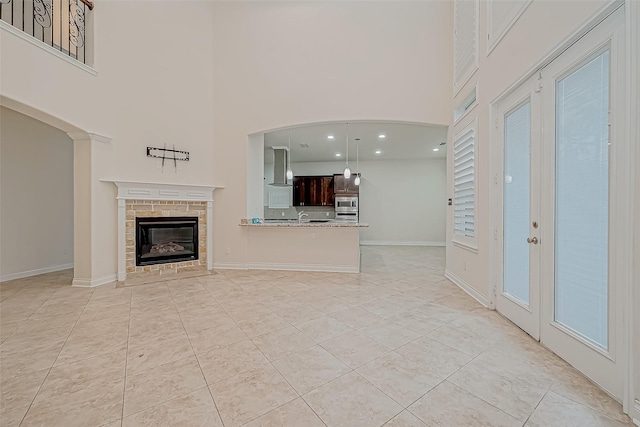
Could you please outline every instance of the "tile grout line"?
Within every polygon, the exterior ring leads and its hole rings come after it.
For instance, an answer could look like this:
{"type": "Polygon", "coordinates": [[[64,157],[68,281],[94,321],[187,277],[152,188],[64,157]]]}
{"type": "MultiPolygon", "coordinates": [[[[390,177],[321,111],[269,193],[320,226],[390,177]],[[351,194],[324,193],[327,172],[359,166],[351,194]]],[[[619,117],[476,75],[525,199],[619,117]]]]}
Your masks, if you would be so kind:
{"type": "Polygon", "coordinates": [[[523,427],[526,426],[526,425],[531,417],[535,412],[538,407],[550,391],[550,387],[552,386],[550,386],[537,403],[531,412],[527,417],[523,424],[523,427]]]}
{"type": "Polygon", "coordinates": [[[124,422],[125,395],[126,395],[127,375],[129,352],[129,344],[131,328],[133,299],[133,291],[131,291],[129,301],[129,319],[127,331],[127,346],[125,354],[125,368],[124,375],[125,373],[123,384],[122,407],[121,413],[120,424],[122,426],[124,422]]]}
{"type": "MultiPolygon", "coordinates": [[[[190,346],[201,374],[203,378],[205,386],[210,396],[217,414],[223,426],[225,425],[212,393],[208,382],[205,375],[199,359],[191,340],[180,311],[176,305],[173,292],[171,292],[171,288],[167,286],[170,294],[173,305],[177,312],[186,335],[190,346]]],[[[215,299],[210,293],[200,282],[196,277],[197,281],[200,285],[214,300],[219,305],[215,299]]],[[[192,394],[194,391],[193,391],[184,395],[192,394]]],[[[165,401],[160,404],[166,403],[165,401]]]]}
{"type": "MultiPolygon", "coordinates": [[[[267,361],[276,371],[289,386],[290,388],[299,396],[289,401],[284,403],[276,408],[273,409],[264,414],[262,414],[255,418],[246,422],[248,423],[272,411],[285,405],[298,398],[301,398],[304,402],[320,420],[326,427],[326,424],[315,411],[311,408],[303,397],[289,382],[282,374],[273,363],[273,361],[268,358],[264,353],[261,348],[257,346],[253,340],[253,338],[257,338],[255,337],[248,337],[247,335],[248,340],[254,345],[267,361]]],[[[219,304],[220,306],[225,312],[234,322],[238,327],[242,330],[235,319],[227,312],[223,305],[219,304]]],[[[286,322],[301,333],[306,336],[303,332],[298,330],[295,326],[287,321],[288,320],[282,319],[286,322]]],[[[319,344],[314,341],[314,345],[309,346],[299,350],[298,352],[314,346],[319,344]]],[[[295,353],[291,353],[280,357],[282,358],[295,353]]],[[[217,301],[213,295],[205,288],[213,298],[217,301]]],[[[244,373],[250,371],[248,370],[238,374],[236,375],[240,375],[244,373]]],[[[291,295],[289,293],[285,291],[287,295],[291,295]]],[[[309,337],[308,338],[312,341],[314,340],[309,337]]],[[[240,286],[238,285],[234,283],[236,286],[240,286]]],[[[268,333],[266,334],[262,334],[265,335],[269,334],[268,333]]],[[[275,359],[273,360],[277,360],[279,359],[275,359]]],[[[214,402],[215,404],[215,400],[214,398],[214,402]]],[[[277,331],[272,331],[275,332],[277,331]]],[[[268,332],[271,333],[273,332],[268,332]]],[[[263,366],[265,365],[260,365],[263,366]]],[[[212,397],[213,399],[213,394],[212,397]]]]}
{"type": "MultiPolygon", "coordinates": [[[[497,407],[471,391],[467,390],[464,386],[459,385],[453,382],[449,381],[449,378],[456,374],[459,371],[470,364],[491,348],[487,348],[474,357],[462,366],[449,375],[445,378],[437,385],[433,387],[430,391],[434,389],[438,386],[446,381],[454,386],[459,388],[479,399],[499,411],[520,422],[521,421],[514,416],[497,407]]],[[[428,391],[425,395],[429,393],[428,391]]],[[[440,344],[447,345],[442,343],[440,344]]],[[[425,396],[423,395],[421,398],[425,396]]],[[[418,416],[414,414],[416,417],[418,416]]]]}
{"type": "MultiPolygon", "coordinates": [[[[555,394],[573,402],[588,409],[592,410],[616,422],[622,422],[599,410],[584,403],[574,400],[574,399],[559,392],[551,389],[555,383],[555,381],[549,388],[545,396],[548,392],[555,394]]],[[[622,413],[624,415],[628,418],[628,414],[622,413]]]]}
{"type": "MultiPolygon", "coordinates": [[[[289,382],[282,374],[273,363],[266,355],[259,346],[257,346],[253,340],[254,338],[271,333],[276,331],[269,332],[265,334],[259,335],[255,337],[249,337],[242,329],[237,322],[236,319],[227,312],[223,305],[218,303],[224,312],[231,318],[238,328],[240,328],[247,338],[256,348],[263,356],[268,362],[260,366],[260,367],[268,364],[272,366],[281,377],[298,396],[298,397],[286,402],[279,406],[269,411],[264,414],[262,414],[255,418],[250,420],[243,424],[244,425],[264,415],[289,403],[298,398],[303,398],[298,392],[289,382]]],[[[232,376],[225,379],[232,378],[238,375],[240,375],[257,368],[252,368],[232,376]]],[[[205,288],[216,302],[217,302],[216,298],[213,296],[207,288],[205,288]]],[[[291,326],[295,328],[296,327],[287,321],[288,320],[282,319],[286,322],[291,326]]],[[[235,286],[242,287],[237,284],[231,280],[235,286]]],[[[215,405],[215,399],[213,399],[213,395],[211,395],[213,400],[215,405]]],[[[211,394],[211,390],[209,387],[209,391],[211,394]]],[[[291,295],[288,292],[287,295],[291,295]]],[[[309,405],[305,401],[305,404],[309,405]]],[[[223,379],[219,381],[224,381],[223,379]]],[[[310,408],[312,411],[314,409],[310,408]]],[[[318,416],[319,420],[321,418],[318,416]]],[[[206,377],[205,380],[206,383],[206,377]]]]}
{"type": "MultiPolygon", "coordinates": [[[[446,377],[416,400],[420,400],[434,389],[446,381],[451,381],[452,377],[473,363],[477,364],[473,366],[478,366],[479,359],[484,355],[494,350],[503,348],[510,343],[515,345],[516,349],[522,347],[518,345],[520,341],[514,338],[510,332],[503,330],[501,334],[498,327],[502,324],[494,324],[494,320],[493,316],[484,316],[485,312],[484,310],[478,310],[478,314],[463,304],[454,304],[455,295],[449,296],[451,297],[446,296],[439,299],[424,304],[436,304],[455,311],[461,314],[468,312],[469,316],[465,316],[465,319],[475,317],[479,319],[481,324],[484,319],[490,322],[484,329],[480,329],[480,332],[476,331],[475,335],[485,336],[481,333],[483,330],[487,332],[486,338],[491,338],[492,343],[490,347],[485,349],[474,355],[470,355],[465,352],[460,352],[470,357],[470,360],[458,367],[452,372],[447,375],[446,377]],[[446,299],[447,299],[447,301],[439,302],[446,299]],[[493,332],[498,332],[498,336],[497,334],[493,332]],[[498,339],[502,337],[505,339],[498,339]]],[[[312,283],[307,286],[311,292],[313,290],[315,295],[321,296],[323,286],[321,282],[327,282],[325,288],[326,294],[322,297],[336,297],[338,291],[340,286],[344,285],[345,292],[341,292],[338,294],[350,301],[357,301],[358,298],[365,298],[366,289],[372,289],[373,286],[380,289],[381,295],[383,289],[391,290],[395,290],[394,295],[399,295],[403,294],[403,291],[398,291],[395,287],[387,288],[389,280],[378,283],[365,283],[363,279],[362,283],[348,280],[341,280],[340,277],[326,276],[322,274],[318,274],[317,277],[321,278],[319,281],[309,276],[309,282],[312,283]],[[358,289],[359,285],[364,286],[358,289]]],[[[242,285],[234,282],[233,280],[223,275],[218,277],[222,279],[235,289],[243,293],[236,295],[241,298],[235,302],[239,303],[238,308],[247,304],[259,304],[260,306],[265,305],[270,313],[272,312],[281,317],[282,317],[271,305],[266,302],[269,298],[264,297],[269,294],[265,288],[263,293],[258,286],[263,282],[253,281],[249,275],[234,279],[244,283],[242,285]]],[[[428,335],[447,326],[453,327],[457,327],[455,320],[442,325],[425,334],[414,330],[410,327],[406,327],[396,322],[396,320],[389,320],[389,318],[381,318],[379,321],[387,324],[395,324],[408,331],[414,332],[419,336],[394,349],[390,349],[385,353],[374,360],[389,354],[393,352],[399,354],[396,350],[423,338],[432,339],[436,342],[442,345],[444,349],[449,348],[460,351],[441,341],[428,335]]],[[[532,416],[541,404],[544,399],[550,395],[549,392],[557,394],[583,408],[593,410],[593,414],[599,413],[600,414],[608,419],[617,420],[598,409],[592,407],[588,404],[582,403],[570,397],[565,396],[565,393],[551,391],[553,384],[566,384],[570,387],[570,382],[556,381],[552,381],[551,385],[547,386],[547,390],[540,394],[543,395],[542,396],[528,416],[525,423],[529,422],[532,416]]],[[[219,307],[213,311],[223,313],[238,327],[239,326],[235,318],[232,317],[227,311],[227,307],[235,311],[233,290],[230,294],[225,293],[220,295],[226,303],[224,305],[219,303],[217,299],[213,296],[212,292],[216,292],[216,286],[211,286],[203,287],[216,303],[219,307]],[[229,295],[233,296],[229,299],[229,295]]],[[[319,343],[312,339],[313,344],[308,347],[297,349],[293,352],[277,358],[272,361],[265,357],[265,353],[256,346],[254,341],[256,337],[250,338],[242,331],[249,342],[251,342],[265,358],[265,364],[268,363],[273,367],[289,386],[291,385],[274,364],[278,362],[277,361],[290,356],[296,354],[316,345],[328,351],[323,345],[327,340],[319,343]]],[[[62,286],[53,282],[48,283],[44,281],[44,286],[48,286],[52,285],[51,290],[52,293],[41,303],[39,307],[45,305],[49,302],[55,303],[58,299],[61,303],[65,303],[65,292],[62,291],[62,286]]],[[[64,347],[68,345],[68,341],[81,323],[79,321],[84,313],[86,313],[87,308],[93,298],[93,290],[85,304],[78,318],[72,326],[71,331],[62,344],[62,348],[54,360],[54,365],[64,351],[64,347]]],[[[20,422],[23,423],[27,413],[31,410],[31,406],[39,394],[39,393],[43,391],[42,387],[47,380],[49,378],[54,367],[52,365],[46,375],[44,380],[41,384],[30,406],[26,410],[25,414],[20,422]]],[[[360,369],[362,366],[372,362],[371,360],[354,368],[349,367],[350,370],[326,383],[320,385],[308,392],[310,393],[332,381],[336,380],[342,376],[355,371],[358,376],[363,377],[356,369],[360,369]]],[[[473,393],[465,389],[471,385],[470,385],[460,387],[460,390],[468,393],[483,402],[506,415],[515,418],[501,409],[481,398],[477,396],[473,393]]],[[[178,315],[181,321],[183,329],[186,330],[185,321],[187,318],[188,312],[185,310],[191,309],[185,300],[180,306],[184,308],[184,313],[178,310],[178,315]]],[[[129,346],[131,334],[130,326],[132,325],[132,319],[131,310],[133,297],[130,298],[129,305],[129,326],[127,342],[127,356],[129,352],[129,346]]],[[[181,300],[179,298],[182,294],[175,290],[175,294],[171,292],[172,306],[176,310],[178,304],[181,300]]],[[[532,369],[527,370],[527,372],[535,375],[538,372],[548,376],[548,372],[542,368],[540,369],[532,365],[532,369]]],[[[10,336],[14,336],[15,332],[33,317],[35,312],[34,310],[27,318],[20,322],[18,327],[16,329],[10,336]]],[[[277,277],[268,277],[265,275],[264,283],[268,284],[279,281],[277,277]]],[[[408,276],[402,280],[395,286],[397,287],[406,288],[399,283],[403,280],[408,282],[412,282],[416,276],[408,276]]],[[[416,267],[416,263],[412,262],[405,262],[401,267],[414,269],[416,267]]],[[[508,374],[507,378],[517,379],[517,375],[512,372],[519,372],[511,369],[507,369],[508,374]]],[[[389,396],[364,377],[362,378],[385,395],[389,397],[390,400],[395,401],[389,396]]],[[[285,319],[286,324],[291,325],[303,335],[306,336],[296,325],[285,319]]],[[[210,339],[203,340],[205,345],[210,341],[218,341],[214,334],[210,339]]],[[[539,345],[535,347],[535,352],[532,348],[532,356],[541,351],[539,345]]],[[[203,370],[197,355],[195,355],[202,375],[204,376],[203,370]]],[[[359,334],[364,328],[351,328],[351,330],[359,334]]],[[[199,308],[198,298],[196,298],[191,301],[199,308]]],[[[415,403],[415,401],[403,408],[415,416],[416,415],[406,409],[415,403]]],[[[296,394],[301,397],[307,407],[309,406],[303,396],[296,392],[296,394]]],[[[192,351],[194,351],[189,334],[187,334],[188,340],[191,346],[192,351]]],[[[305,299],[294,302],[297,304],[301,304],[305,303],[305,299]]],[[[205,378],[205,383],[209,390],[212,400],[213,396],[205,378]]],[[[333,313],[323,313],[328,317],[333,318],[333,313]]],[[[49,312],[52,307],[47,307],[47,309],[43,311],[45,314],[49,312]]],[[[401,311],[400,314],[410,312],[412,309],[401,311]]],[[[279,288],[279,290],[284,290],[286,295],[290,295],[286,289],[279,288]]],[[[125,362],[125,376],[128,362],[128,358],[125,362]]],[[[376,314],[371,312],[361,307],[359,308],[374,315],[376,314]]],[[[492,377],[498,378],[503,375],[499,374],[497,375],[492,375],[492,377]]],[[[122,415],[119,423],[123,423],[124,418],[122,415]]],[[[499,366],[497,362],[494,360],[493,366],[499,366]]],[[[608,406],[602,406],[603,410],[608,410],[608,406]]],[[[582,393],[574,396],[584,396],[586,393],[582,393]]],[[[27,345],[32,345],[32,341],[27,341],[27,345]]],[[[78,294],[69,294],[72,299],[76,299],[72,296],[78,294]]],[[[417,307],[416,310],[423,310],[423,307],[417,307]]],[[[288,402],[276,407],[279,408],[290,402],[288,402]]],[[[305,292],[299,292],[295,295],[302,296],[300,295],[305,292]]],[[[378,301],[386,297],[377,297],[378,301]]],[[[300,282],[308,283],[307,281],[301,279],[300,282]]],[[[487,395],[488,398],[493,399],[492,395],[487,395]]],[[[332,338],[338,338],[344,335],[339,335],[332,338]]],[[[415,362],[411,361],[413,363],[421,367],[423,367],[415,362]]],[[[215,400],[213,400],[214,406],[217,408],[215,400]]],[[[196,316],[195,323],[198,323],[198,318],[196,316]]],[[[459,387],[453,383],[449,382],[455,387],[459,387]]],[[[380,274],[386,275],[388,273],[382,272],[380,274]]],[[[400,357],[407,358],[401,354],[400,354],[400,357]]],[[[542,392],[544,389],[537,387],[542,392]]],[[[227,289],[226,285],[221,289],[227,289]]],[[[172,292],[174,288],[168,288],[172,292]]],[[[464,326],[464,324],[460,322],[460,326],[464,326]]],[[[123,414],[124,412],[124,400],[123,402],[123,414]]],[[[479,392],[482,390],[478,389],[475,391],[479,392]]],[[[249,306],[249,313],[252,306],[249,306]]],[[[180,397],[178,397],[169,400],[174,400],[180,397]]],[[[402,408],[405,405],[399,404],[402,408]]],[[[18,290],[16,294],[19,298],[18,290]]],[[[334,319],[342,323],[339,319],[334,319]]],[[[336,359],[341,360],[336,355],[336,359]]],[[[499,399],[497,404],[501,404],[499,399]]],[[[429,425],[426,421],[422,421],[428,425],[429,425]]],[[[265,334],[273,333],[270,331],[265,334]]],[[[314,415],[315,411],[311,408],[314,415]]],[[[159,404],[154,406],[162,405],[162,403],[159,404]]],[[[50,289],[46,287],[42,289],[50,289]]],[[[203,293],[203,297],[207,294],[203,293]]],[[[68,303],[65,307],[69,307],[68,303]]],[[[40,309],[36,307],[36,311],[40,309]]],[[[528,374],[525,378],[529,378],[528,374]]],[[[532,379],[534,384],[536,381],[532,379]]],[[[126,382],[125,384],[125,392],[126,390],[126,382]]],[[[608,412],[614,413],[612,410],[608,412]]],[[[259,354],[256,351],[256,356],[259,354]]],[[[217,415],[220,415],[219,410],[217,415]]],[[[380,307],[382,310],[384,307],[380,307]]],[[[325,422],[320,419],[323,423],[325,422]]],[[[398,260],[393,261],[398,262],[398,260]]],[[[390,317],[392,318],[396,315],[390,317]]],[[[97,295],[101,296],[102,294],[97,295]]]]}
{"type": "MultiPolygon", "coordinates": [[[[53,362],[47,373],[40,384],[37,391],[33,397],[29,405],[18,426],[22,425],[30,410],[34,402],[41,390],[43,385],[53,369],[58,358],[62,352],[70,337],[77,325],[92,296],[93,296],[94,290],[92,290],[90,296],[85,303],[82,310],[79,315],[64,341],[64,343],[61,348],[53,362]]],[[[46,303],[51,297],[45,301],[46,303]]],[[[45,304],[43,303],[40,307],[45,304]]]]}
{"type": "MultiPolygon", "coordinates": [[[[15,334],[22,325],[32,318],[30,317],[46,303],[61,289],[64,287],[59,286],[48,298],[44,299],[42,303],[28,316],[22,320],[17,322],[20,322],[19,326],[7,337],[3,340],[1,344],[5,342],[9,338],[15,334]]],[[[24,289],[20,289],[15,292],[16,296],[24,289]]],[[[12,296],[1,302],[9,301],[14,296],[12,296]]],[[[12,321],[8,323],[13,323],[12,321]]]]}

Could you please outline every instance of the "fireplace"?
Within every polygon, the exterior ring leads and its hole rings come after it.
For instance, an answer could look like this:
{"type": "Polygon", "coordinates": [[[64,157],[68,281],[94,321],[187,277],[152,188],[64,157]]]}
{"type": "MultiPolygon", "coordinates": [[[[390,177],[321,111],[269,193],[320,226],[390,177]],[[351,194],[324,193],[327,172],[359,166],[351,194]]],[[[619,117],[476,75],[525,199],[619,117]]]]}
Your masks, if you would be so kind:
{"type": "Polygon", "coordinates": [[[190,217],[137,217],[135,222],[136,226],[136,266],[140,266],[198,260],[199,245],[198,240],[198,216],[190,217]]]}
{"type": "Polygon", "coordinates": [[[213,270],[213,241],[212,237],[213,211],[213,191],[219,187],[204,185],[196,185],[123,181],[111,181],[117,186],[118,216],[118,281],[123,282],[129,279],[149,278],[156,276],[176,274],[186,272],[213,270]],[[193,254],[184,257],[185,261],[168,261],[164,256],[152,262],[150,252],[144,259],[145,265],[140,265],[142,252],[136,243],[145,240],[139,237],[138,221],[151,222],[161,217],[169,221],[188,220],[191,228],[197,218],[197,229],[193,229],[195,244],[193,254]]]}

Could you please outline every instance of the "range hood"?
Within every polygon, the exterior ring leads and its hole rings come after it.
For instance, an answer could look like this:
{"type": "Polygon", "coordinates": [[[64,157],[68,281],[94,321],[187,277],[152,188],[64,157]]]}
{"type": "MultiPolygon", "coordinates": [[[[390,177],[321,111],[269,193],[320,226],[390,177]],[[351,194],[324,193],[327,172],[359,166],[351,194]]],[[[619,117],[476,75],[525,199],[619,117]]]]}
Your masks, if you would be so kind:
{"type": "Polygon", "coordinates": [[[287,183],[286,173],[287,169],[288,161],[288,148],[281,146],[273,146],[274,158],[274,182],[268,185],[285,187],[292,185],[287,183]]]}

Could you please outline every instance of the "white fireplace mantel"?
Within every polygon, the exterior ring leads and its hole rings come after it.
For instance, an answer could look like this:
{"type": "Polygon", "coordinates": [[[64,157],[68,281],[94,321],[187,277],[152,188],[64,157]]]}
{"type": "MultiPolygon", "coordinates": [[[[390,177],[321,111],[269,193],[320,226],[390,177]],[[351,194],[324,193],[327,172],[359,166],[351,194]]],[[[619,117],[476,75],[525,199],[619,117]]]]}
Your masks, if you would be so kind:
{"type": "Polygon", "coordinates": [[[207,269],[213,269],[213,238],[212,234],[213,226],[213,192],[224,187],[212,185],[175,184],[128,181],[103,179],[102,182],[110,182],[116,185],[118,190],[117,198],[118,202],[118,281],[124,281],[126,277],[126,200],[145,200],[207,202],[207,225],[206,229],[207,239],[207,269]]]}
{"type": "Polygon", "coordinates": [[[165,200],[194,201],[202,201],[213,202],[213,190],[225,188],[223,186],[182,184],[155,183],[149,182],[125,181],[104,179],[103,182],[112,182],[117,186],[118,190],[117,200],[165,200]]]}

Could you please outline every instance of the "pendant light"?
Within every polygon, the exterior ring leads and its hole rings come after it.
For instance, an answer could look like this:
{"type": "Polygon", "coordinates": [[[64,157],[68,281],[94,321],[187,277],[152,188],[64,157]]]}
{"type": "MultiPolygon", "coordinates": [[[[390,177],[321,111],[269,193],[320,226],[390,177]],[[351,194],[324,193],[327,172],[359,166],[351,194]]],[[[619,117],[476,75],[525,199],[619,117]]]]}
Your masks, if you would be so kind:
{"type": "Polygon", "coordinates": [[[357,186],[359,186],[361,181],[360,177],[359,166],[359,138],[356,138],[356,169],[357,171],[354,183],[357,186]]]}
{"type": "Polygon", "coordinates": [[[349,179],[351,175],[351,171],[348,165],[349,145],[349,123],[346,123],[347,127],[346,142],[346,166],[344,170],[343,175],[345,179],[349,179]]]}
{"type": "Polygon", "coordinates": [[[290,160],[291,154],[291,147],[290,128],[288,134],[289,145],[289,149],[287,157],[288,163],[287,171],[286,172],[286,176],[287,180],[289,180],[293,179],[293,172],[291,168],[291,164],[290,160]]]}

